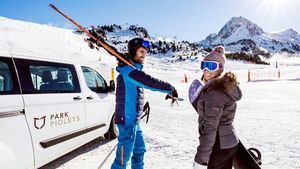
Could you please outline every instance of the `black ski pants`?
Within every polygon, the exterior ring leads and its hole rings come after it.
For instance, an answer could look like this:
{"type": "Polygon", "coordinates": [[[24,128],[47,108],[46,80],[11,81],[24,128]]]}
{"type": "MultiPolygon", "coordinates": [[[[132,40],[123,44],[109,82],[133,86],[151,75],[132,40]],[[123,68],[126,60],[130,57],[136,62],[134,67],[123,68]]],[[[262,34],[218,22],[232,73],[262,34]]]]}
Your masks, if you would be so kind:
{"type": "Polygon", "coordinates": [[[232,148],[226,149],[220,149],[220,144],[219,135],[217,134],[216,140],[214,145],[213,148],[211,156],[210,154],[210,159],[208,165],[208,169],[232,169],[233,163],[233,157],[237,150],[238,145],[232,148]]]}

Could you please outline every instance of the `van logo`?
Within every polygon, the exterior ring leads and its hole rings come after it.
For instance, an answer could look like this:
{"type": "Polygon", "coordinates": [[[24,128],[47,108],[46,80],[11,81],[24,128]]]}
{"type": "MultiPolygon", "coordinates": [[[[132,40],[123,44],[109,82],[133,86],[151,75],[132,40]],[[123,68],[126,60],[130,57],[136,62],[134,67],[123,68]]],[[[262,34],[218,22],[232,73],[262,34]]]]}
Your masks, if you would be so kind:
{"type": "Polygon", "coordinates": [[[37,129],[42,129],[45,125],[46,116],[44,116],[40,118],[34,118],[34,127],[37,129]]]}

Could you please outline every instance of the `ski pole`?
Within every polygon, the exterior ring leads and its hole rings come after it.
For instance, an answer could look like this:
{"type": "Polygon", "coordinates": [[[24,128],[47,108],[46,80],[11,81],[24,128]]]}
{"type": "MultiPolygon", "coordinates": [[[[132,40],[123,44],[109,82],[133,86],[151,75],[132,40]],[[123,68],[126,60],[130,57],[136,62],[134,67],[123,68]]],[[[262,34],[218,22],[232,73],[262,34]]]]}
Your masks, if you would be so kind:
{"type": "Polygon", "coordinates": [[[109,157],[116,148],[118,144],[116,144],[106,157],[102,162],[98,168],[96,169],[101,169],[109,157]]]}
{"type": "Polygon", "coordinates": [[[111,54],[119,59],[128,65],[135,67],[131,62],[127,60],[123,57],[122,56],[116,49],[114,49],[104,41],[102,41],[98,38],[97,38],[90,33],[89,31],[84,28],[79,24],[73,20],[73,19],[66,15],[57,8],[57,7],[50,3],[49,6],[50,7],[60,14],[65,18],[71,22],[73,24],[78,27],[78,29],[82,31],[90,37],[96,41],[96,44],[100,44],[103,48],[111,54]]]}

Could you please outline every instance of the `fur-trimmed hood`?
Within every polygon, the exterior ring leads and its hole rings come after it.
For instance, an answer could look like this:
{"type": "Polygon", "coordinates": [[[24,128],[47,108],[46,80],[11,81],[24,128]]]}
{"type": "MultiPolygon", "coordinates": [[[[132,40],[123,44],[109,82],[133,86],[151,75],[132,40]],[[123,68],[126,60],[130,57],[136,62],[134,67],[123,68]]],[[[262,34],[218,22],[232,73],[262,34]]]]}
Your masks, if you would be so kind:
{"type": "Polygon", "coordinates": [[[229,96],[235,101],[237,101],[241,99],[242,97],[242,93],[238,85],[239,83],[237,80],[236,76],[234,73],[230,72],[226,72],[225,74],[214,79],[210,81],[204,86],[203,90],[211,91],[212,90],[220,90],[224,92],[229,96]]]}

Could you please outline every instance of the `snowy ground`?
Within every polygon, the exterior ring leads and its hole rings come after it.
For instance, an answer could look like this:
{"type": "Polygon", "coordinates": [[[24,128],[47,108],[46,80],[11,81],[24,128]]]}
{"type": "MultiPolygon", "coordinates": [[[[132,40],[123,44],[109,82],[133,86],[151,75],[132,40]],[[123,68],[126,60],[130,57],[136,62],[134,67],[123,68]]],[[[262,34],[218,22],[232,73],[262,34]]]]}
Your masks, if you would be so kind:
{"type": "MultiPolygon", "coordinates": [[[[236,129],[239,137],[247,147],[256,147],[261,151],[263,164],[261,168],[270,169],[289,169],[300,168],[300,109],[299,105],[300,99],[300,81],[296,80],[289,80],[254,82],[246,82],[247,72],[248,67],[253,65],[246,65],[239,63],[232,63],[227,70],[232,70],[239,75],[241,82],[240,86],[243,92],[243,97],[238,106],[235,122],[236,129]]],[[[175,69],[165,69],[167,65],[156,67],[155,64],[161,64],[160,62],[156,62],[154,58],[149,58],[146,71],[150,74],[170,82],[177,87],[180,97],[184,98],[184,102],[179,102],[179,106],[170,107],[170,103],[164,100],[164,95],[156,92],[146,91],[146,98],[150,103],[151,108],[150,121],[147,125],[142,121],[142,126],[144,133],[147,146],[147,152],[145,156],[145,168],[150,169],[164,168],[165,169],[185,169],[192,168],[192,164],[198,143],[197,122],[197,114],[188,102],[187,91],[190,83],[192,79],[199,77],[202,73],[189,70],[191,64],[183,63],[184,64],[176,63],[171,66],[175,69]],[[188,75],[189,83],[181,83],[184,73],[188,75]]],[[[103,141],[96,140],[75,151],[47,165],[42,169],[51,168],[69,169],[80,168],[97,168],[105,157],[114,146],[116,144],[116,140],[106,143],[103,141]]],[[[103,168],[109,168],[115,154],[115,151],[108,160],[106,164],[103,168]]],[[[300,75],[299,67],[290,67],[290,71],[300,75]]],[[[259,69],[270,68],[266,66],[259,69]]]]}
{"type": "MultiPolygon", "coordinates": [[[[300,66],[299,57],[291,58],[276,57],[273,58],[271,66],[251,65],[238,62],[228,61],[226,65],[226,70],[232,70],[238,75],[243,93],[243,97],[238,106],[235,122],[236,129],[240,138],[247,147],[257,147],[262,153],[262,168],[269,169],[291,169],[300,168],[300,108],[299,104],[300,100],[300,66]],[[281,79],[277,78],[274,66],[275,61],[280,61],[281,79]],[[247,75],[250,68],[252,76],[259,80],[268,80],[247,83],[247,75]]],[[[200,78],[199,63],[195,61],[188,61],[181,63],[166,63],[163,58],[148,57],[145,71],[154,76],[170,82],[178,89],[179,94],[185,101],[179,103],[179,106],[170,107],[170,103],[164,100],[165,95],[146,90],[146,99],[151,103],[150,123],[141,122],[147,146],[147,152],[145,156],[145,169],[191,169],[198,142],[197,123],[197,114],[188,102],[187,92],[190,82],[196,78],[200,78]],[[184,77],[185,73],[190,81],[186,84],[181,82],[184,77]]],[[[90,50],[79,35],[74,35],[71,31],[32,23],[22,22],[0,17],[0,52],[5,52],[28,54],[38,56],[48,56],[63,59],[98,63],[99,59],[104,64],[111,66],[116,64],[115,59],[109,56],[103,51],[90,50]]],[[[41,168],[43,169],[97,169],[108,153],[116,145],[116,140],[109,142],[97,139],[41,168]]],[[[103,168],[108,169],[113,160],[114,151],[103,168]]]]}

